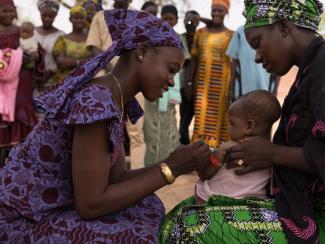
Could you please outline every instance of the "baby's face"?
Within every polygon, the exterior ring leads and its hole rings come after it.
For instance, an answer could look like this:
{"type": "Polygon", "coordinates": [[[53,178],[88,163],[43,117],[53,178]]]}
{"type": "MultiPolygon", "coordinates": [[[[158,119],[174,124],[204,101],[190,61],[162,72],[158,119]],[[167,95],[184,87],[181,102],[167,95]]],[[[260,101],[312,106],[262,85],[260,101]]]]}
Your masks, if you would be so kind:
{"type": "Polygon", "coordinates": [[[229,119],[230,124],[229,127],[230,136],[232,141],[237,141],[243,139],[247,136],[248,123],[247,119],[245,115],[244,109],[242,105],[242,101],[238,100],[231,105],[228,111],[229,119]]]}
{"type": "Polygon", "coordinates": [[[34,27],[30,26],[22,26],[20,30],[20,34],[21,38],[26,39],[31,38],[33,36],[34,32],[34,27]]]}

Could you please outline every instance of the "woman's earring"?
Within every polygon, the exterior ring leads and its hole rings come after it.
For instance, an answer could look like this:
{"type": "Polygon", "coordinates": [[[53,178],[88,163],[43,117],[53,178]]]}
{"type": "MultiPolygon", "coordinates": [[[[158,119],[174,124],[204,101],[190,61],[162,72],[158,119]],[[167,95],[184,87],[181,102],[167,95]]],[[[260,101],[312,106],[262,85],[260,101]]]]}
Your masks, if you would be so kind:
{"type": "Polygon", "coordinates": [[[287,37],[287,33],[285,32],[283,32],[283,36],[284,38],[287,37]]]}
{"type": "Polygon", "coordinates": [[[138,56],[139,60],[142,61],[143,59],[143,55],[142,54],[138,56]]]}

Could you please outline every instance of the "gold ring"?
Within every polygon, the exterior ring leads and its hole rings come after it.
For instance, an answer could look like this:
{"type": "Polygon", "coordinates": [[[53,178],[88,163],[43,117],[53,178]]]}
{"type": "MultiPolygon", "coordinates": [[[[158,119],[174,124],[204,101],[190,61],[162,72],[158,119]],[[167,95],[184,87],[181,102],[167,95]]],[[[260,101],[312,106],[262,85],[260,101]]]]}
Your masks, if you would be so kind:
{"type": "Polygon", "coordinates": [[[237,165],[242,166],[243,166],[244,162],[241,158],[240,160],[237,161],[237,165]]]}

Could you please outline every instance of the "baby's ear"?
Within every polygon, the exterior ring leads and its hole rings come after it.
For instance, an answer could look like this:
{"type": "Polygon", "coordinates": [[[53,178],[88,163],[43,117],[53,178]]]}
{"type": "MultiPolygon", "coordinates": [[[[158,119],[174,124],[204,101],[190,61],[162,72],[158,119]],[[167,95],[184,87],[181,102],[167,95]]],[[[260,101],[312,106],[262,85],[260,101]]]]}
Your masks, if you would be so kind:
{"type": "Polygon", "coordinates": [[[253,135],[254,132],[256,128],[256,121],[252,119],[248,120],[246,132],[246,135],[249,136],[253,135]]]}

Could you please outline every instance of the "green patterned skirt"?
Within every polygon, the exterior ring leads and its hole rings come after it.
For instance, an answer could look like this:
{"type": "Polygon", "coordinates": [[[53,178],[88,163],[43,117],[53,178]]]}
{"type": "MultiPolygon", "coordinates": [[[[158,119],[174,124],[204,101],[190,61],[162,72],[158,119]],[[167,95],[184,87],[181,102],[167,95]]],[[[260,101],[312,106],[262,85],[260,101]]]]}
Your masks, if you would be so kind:
{"type": "Polygon", "coordinates": [[[159,237],[161,243],[171,244],[172,243],[189,243],[220,244],[241,244],[245,243],[249,244],[270,243],[288,243],[275,210],[274,209],[274,200],[248,199],[243,199],[239,200],[217,195],[210,198],[206,204],[202,205],[196,205],[194,197],[185,200],[178,205],[167,215],[165,220],[162,225],[159,237]]]}

